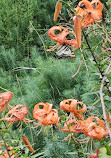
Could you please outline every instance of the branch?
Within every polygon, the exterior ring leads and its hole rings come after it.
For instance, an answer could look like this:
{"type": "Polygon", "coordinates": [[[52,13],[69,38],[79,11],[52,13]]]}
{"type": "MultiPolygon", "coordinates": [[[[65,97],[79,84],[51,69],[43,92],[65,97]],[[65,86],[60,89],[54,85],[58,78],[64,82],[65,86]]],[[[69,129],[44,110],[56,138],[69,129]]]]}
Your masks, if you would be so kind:
{"type": "Polygon", "coordinates": [[[86,41],[88,47],[93,57],[93,59],[98,66],[99,71],[102,77],[104,76],[102,70],[101,72],[101,68],[99,67],[101,67],[99,63],[98,63],[92,50],[90,46],[86,35],[85,34],[85,33],[82,29],[82,32],[86,41]]]}
{"type": "Polygon", "coordinates": [[[110,139],[111,141],[111,132],[108,124],[107,117],[106,113],[104,100],[103,95],[103,90],[105,82],[105,81],[107,77],[106,77],[108,73],[111,66],[111,60],[110,63],[105,72],[104,76],[103,76],[101,85],[100,90],[100,95],[101,103],[103,112],[104,120],[106,125],[106,129],[107,128],[110,139]]]}
{"type": "MultiPolygon", "coordinates": [[[[82,32],[86,41],[88,47],[93,57],[93,59],[98,66],[98,69],[101,75],[103,81],[104,74],[102,70],[101,71],[101,67],[100,63],[98,63],[94,54],[91,48],[86,35],[84,31],[82,29],[82,32]]],[[[107,84],[109,84],[105,81],[104,81],[106,85],[108,91],[111,96],[111,92],[107,84]]]]}

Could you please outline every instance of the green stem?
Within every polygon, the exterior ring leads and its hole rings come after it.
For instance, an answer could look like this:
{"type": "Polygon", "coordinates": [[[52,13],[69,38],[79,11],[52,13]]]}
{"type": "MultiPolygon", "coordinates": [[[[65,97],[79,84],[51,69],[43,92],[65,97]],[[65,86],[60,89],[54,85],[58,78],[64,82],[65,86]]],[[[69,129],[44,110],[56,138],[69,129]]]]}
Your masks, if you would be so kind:
{"type": "MultiPolygon", "coordinates": [[[[86,35],[84,31],[82,30],[83,35],[86,41],[88,47],[90,51],[93,58],[93,59],[97,65],[98,67],[98,69],[101,75],[101,76],[103,80],[104,74],[102,70],[101,72],[101,67],[100,63],[98,63],[92,50],[89,43],[86,35]]],[[[110,91],[108,86],[108,82],[105,81],[105,86],[106,86],[109,93],[111,96],[111,91],[110,91]]]]}
{"type": "Polygon", "coordinates": [[[9,151],[7,149],[8,146],[2,133],[1,131],[0,133],[1,137],[5,145],[9,158],[11,157],[9,151]]]}
{"type": "Polygon", "coordinates": [[[86,41],[88,47],[92,55],[95,62],[98,66],[99,71],[102,77],[104,76],[104,75],[100,68],[101,68],[100,64],[98,63],[91,48],[88,41],[87,36],[86,36],[84,31],[82,29],[82,32],[86,41]]]}
{"type": "MultiPolygon", "coordinates": [[[[11,139],[15,139],[14,138],[8,130],[9,136],[10,134],[11,139]]],[[[8,129],[5,122],[4,123],[4,119],[3,122],[5,126],[6,129],[8,129]]]]}

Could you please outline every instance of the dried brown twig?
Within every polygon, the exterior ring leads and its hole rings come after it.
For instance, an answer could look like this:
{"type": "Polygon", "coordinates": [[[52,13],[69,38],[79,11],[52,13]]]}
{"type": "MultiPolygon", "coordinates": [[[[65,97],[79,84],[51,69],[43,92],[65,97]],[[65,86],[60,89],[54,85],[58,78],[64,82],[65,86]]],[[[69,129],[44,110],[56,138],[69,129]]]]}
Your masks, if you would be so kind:
{"type": "Polygon", "coordinates": [[[111,66],[111,60],[106,70],[102,79],[102,81],[100,89],[100,98],[103,112],[104,120],[106,125],[106,129],[107,128],[110,139],[111,141],[111,133],[108,123],[107,118],[105,105],[103,95],[103,90],[105,83],[109,70],[111,66]]]}
{"type": "Polygon", "coordinates": [[[77,72],[75,74],[71,76],[72,78],[76,76],[79,72],[79,71],[81,67],[82,61],[81,59],[77,72]]]}

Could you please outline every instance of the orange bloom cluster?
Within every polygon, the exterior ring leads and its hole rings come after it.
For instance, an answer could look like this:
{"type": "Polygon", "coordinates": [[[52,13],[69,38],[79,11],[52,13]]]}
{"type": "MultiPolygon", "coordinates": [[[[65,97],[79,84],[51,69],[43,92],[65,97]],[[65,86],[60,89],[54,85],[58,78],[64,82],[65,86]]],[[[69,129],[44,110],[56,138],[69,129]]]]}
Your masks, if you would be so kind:
{"type": "Polygon", "coordinates": [[[82,132],[83,128],[83,124],[84,120],[83,114],[86,110],[86,105],[82,102],[80,102],[74,99],[66,99],[68,100],[64,100],[60,102],[60,109],[64,110],[65,111],[70,112],[70,114],[67,121],[64,124],[64,128],[62,128],[57,125],[58,128],[63,131],[66,132],[78,133],[82,132]]]}
{"type": "MultiPolygon", "coordinates": [[[[0,158],[17,158],[17,154],[13,150],[14,148],[12,146],[7,147],[7,150],[4,150],[4,151],[3,150],[0,150],[0,154],[1,155],[0,158]],[[9,156],[10,155],[10,157],[9,156]],[[2,154],[2,155],[1,154],[2,154]]],[[[8,144],[0,143],[0,149],[2,145],[7,145],[8,144]]]]}
{"type": "Polygon", "coordinates": [[[97,117],[93,117],[95,116],[90,117],[85,120],[83,116],[83,114],[86,110],[86,105],[82,102],[80,102],[74,99],[68,99],[60,102],[60,109],[65,111],[70,112],[70,114],[67,119],[65,123],[64,121],[64,126],[63,128],[59,127],[59,121],[58,112],[56,109],[52,109],[52,104],[47,103],[43,103],[41,102],[35,105],[33,112],[33,115],[34,119],[38,120],[42,124],[46,126],[47,125],[56,124],[57,127],[61,130],[65,132],[67,132],[78,133],[83,132],[86,136],[95,138],[99,140],[103,138],[104,136],[108,134],[107,129],[106,129],[104,121],[101,120],[97,117]]]}
{"type": "MultiPolygon", "coordinates": [[[[50,28],[48,32],[48,36],[53,40],[54,40],[60,44],[66,44],[70,45],[76,49],[81,47],[81,28],[91,24],[95,22],[96,20],[100,20],[102,15],[103,5],[100,1],[101,0],[92,0],[91,2],[87,0],[81,0],[78,4],[78,5],[74,10],[76,13],[76,15],[72,18],[74,23],[74,31],[76,32],[70,31],[69,31],[65,28],[62,26],[54,26],[50,28]],[[73,34],[76,38],[68,40],[67,37],[69,34],[73,34]],[[59,30],[61,32],[57,34],[55,32],[59,30]]],[[[62,2],[58,1],[57,1],[54,14],[54,21],[56,21],[59,15],[60,11],[62,7],[62,2]]],[[[57,47],[54,47],[55,49],[50,49],[46,50],[49,51],[47,52],[55,50],[57,47]]]]}
{"type": "Polygon", "coordinates": [[[33,115],[34,119],[38,120],[39,122],[40,120],[40,123],[46,126],[46,125],[57,124],[58,120],[58,111],[56,109],[52,109],[52,104],[40,102],[41,103],[36,104],[33,111],[33,115]],[[40,108],[41,107],[43,108],[40,108]]]}
{"type": "Polygon", "coordinates": [[[15,106],[10,106],[8,103],[11,99],[13,95],[13,93],[11,92],[3,92],[5,93],[1,93],[0,96],[1,100],[0,98],[0,111],[6,110],[5,109],[4,105],[5,107],[5,105],[10,109],[8,113],[6,114],[5,118],[0,119],[1,120],[6,120],[6,121],[11,123],[13,122],[20,121],[24,120],[25,115],[29,114],[28,113],[28,109],[25,105],[19,104],[15,106]]]}
{"type": "Polygon", "coordinates": [[[92,0],[91,2],[87,0],[81,0],[78,4],[77,8],[73,9],[78,13],[76,14],[82,18],[82,19],[81,23],[82,27],[86,27],[88,25],[92,23],[94,23],[94,21],[99,20],[100,20],[102,15],[103,5],[99,0],[92,0]]]}
{"type": "Polygon", "coordinates": [[[108,134],[107,129],[106,129],[104,121],[101,120],[97,117],[93,117],[95,116],[90,117],[85,120],[84,119],[83,114],[86,110],[86,106],[85,104],[74,99],[66,99],[68,100],[63,100],[60,104],[60,109],[70,112],[71,112],[71,115],[72,113],[74,117],[72,120],[72,116],[70,119],[69,117],[69,120],[65,122],[63,130],[62,128],[58,128],[61,130],[65,132],[69,132],[76,133],[82,132],[87,136],[95,138],[100,140],[101,139],[106,135],[108,134]],[[83,106],[79,109],[77,109],[77,105],[81,105],[83,106]],[[76,116],[77,118],[77,119],[75,118],[76,116]]]}
{"type": "MultiPolygon", "coordinates": [[[[53,105],[49,103],[45,103],[41,102],[37,104],[34,106],[33,115],[34,119],[38,120],[41,124],[45,126],[54,124],[61,130],[65,132],[79,133],[82,132],[87,136],[89,137],[93,137],[97,139],[102,139],[106,134],[107,136],[108,132],[105,126],[105,123],[97,117],[92,116],[88,118],[85,120],[83,116],[83,114],[86,110],[86,105],[82,102],[79,101],[75,99],[67,99],[60,102],[60,109],[71,113],[69,115],[68,117],[64,123],[64,127],[63,128],[59,127],[59,121],[58,110],[52,108],[53,105]]],[[[11,124],[12,123],[18,121],[30,121],[30,120],[25,118],[25,114],[26,116],[28,113],[28,109],[25,105],[19,104],[13,107],[9,105],[11,108],[7,114],[6,114],[5,118],[1,118],[0,120],[5,120],[11,124]]],[[[0,101],[1,109],[5,109],[4,106],[10,100],[13,95],[13,93],[9,92],[4,92],[6,93],[1,93],[0,96],[3,96],[0,101]]]]}

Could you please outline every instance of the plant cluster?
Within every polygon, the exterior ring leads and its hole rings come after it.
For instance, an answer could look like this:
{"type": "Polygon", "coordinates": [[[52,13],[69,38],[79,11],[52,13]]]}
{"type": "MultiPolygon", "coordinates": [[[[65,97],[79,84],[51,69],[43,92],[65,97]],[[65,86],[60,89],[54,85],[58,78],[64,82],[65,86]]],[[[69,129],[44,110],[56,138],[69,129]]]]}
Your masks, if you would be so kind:
{"type": "MultiPolygon", "coordinates": [[[[41,103],[36,104],[33,111],[33,118],[41,122],[38,124],[34,123],[35,126],[39,126],[43,125],[47,126],[48,125],[54,125],[54,123],[57,127],[59,129],[65,132],[77,133],[81,133],[82,131],[87,137],[88,135],[88,140],[93,137],[99,140],[103,138],[104,136],[108,134],[108,132],[105,126],[105,123],[97,117],[95,117],[93,116],[86,119],[84,119],[83,114],[86,110],[86,105],[82,102],[78,102],[77,100],[73,99],[67,99],[69,100],[64,100],[61,102],[60,103],[60,109],[70,112],[69,116],[67,117],[65,123],[63,120],[62,123],[64,122],[64,127],[62,128],[58,126],[61,117],[58,116],[58,112],[56,109],[52,109],[52,104],[46,103],[46,104],[41,102],[41,103]]],[[[20,121],[20,122],[24,121],[27,125],[27,123],[31,123],[34,121],[32,120],[24,118],[26,117],[24,116],[28,114],[28,108],[24,105],[19,104],[15,106],[12,106],[8,103],[11,99],[13,95],[13,93],[11,92],[5,92],[0,94],[0,99],[1,97],[0,104],[0,110],[1,112],[6,109],[6,106],[9,110],[5,116],[5,118],[1,118],[0,120],[2,121],[7,120],[5,121],[9,122],[9,125],[13,123],[14,122],[20,121]]],[[[26,144],[29,150],[34,153],[34,151],[28,140],[25,135],[25,137],[22,138],[24,143],[25,144],[26,144]]],[[[4,156],[10,157],[10,154],[8,149],[1,153],[4,156]]],[[[15,156],[15,152],[11,154],[13,158],[15,156]]]]}
{"type": "MultiPolygon", "coordinates": [[[[110,2],[95,0],[85,0],[70,2],[72,1],[57,1],[54,14],[54,22],[57,26],[50,27],[53,25],[52,18],[53,14],[52,14],[55,1],[46,2],[46,1],[39,2],[39,1],[16,1],[0,2],[3,10],[1,15],[2,19],[1,27],[2,35],[0,39],[3,46],[0,49],[0,61],[1,65],[0,70],[0,89],[2,89],[0,96],[0,142],[1,144],[0,157],[22,157],[20,158],[29,157],[46,157],[50,158],[63,157],[68,158],[79,157],[103,158],[101,157],[109,158],[111,154],[110,149],[111,147],[109,139],[111,137],[110,126],[111,118],[110,114],[111,108],[111,88],[110,80],[111,82],[110,69],[111,65],[110,58],[111,58],[110,51],[110,15],[108,10],[110,2]],[[64,48],[68,48],[75,54],[69,56],[76,59],[67,59],[55,60],[45,51],[54,51],[55,49],[64,48]],[[46,50],[46,48],[55,43],[54,40],[58,43],[54,46],[46,50]],[[49,39],[46,33],[49,27],[48,35],[52,40],[49,39]],[[77,72],[73,75],[74,68],[77,72]],[[91,155],[92,149],[95,153],[91,155]],[[46,10],[48,10],[48,15],[46,15],[46,10]],[[11,100],[14,93],[15,97],[11,100]],[[71,7],[77,5],[74,9],[71,7]],[[12,105],[8,104],[10,100],[12,105]],[[99,19],[99,23],[95,21],[99,19]],[[63,141],[68,140],[68,143],[63,141]],[[103,4],[104,2],[104,11],[103,8],[103,4]],[[82,100],[83,102],[77,101],[82,100]],[[11,9],[9,13],[9,8],[11,9]],[[80,61],[78,69],[77,68],[80,61]],[[3,91],[8,91],[4,93],[3,91]]],[[[65,54],[65,58],[69,55],[65,54]]]]}

